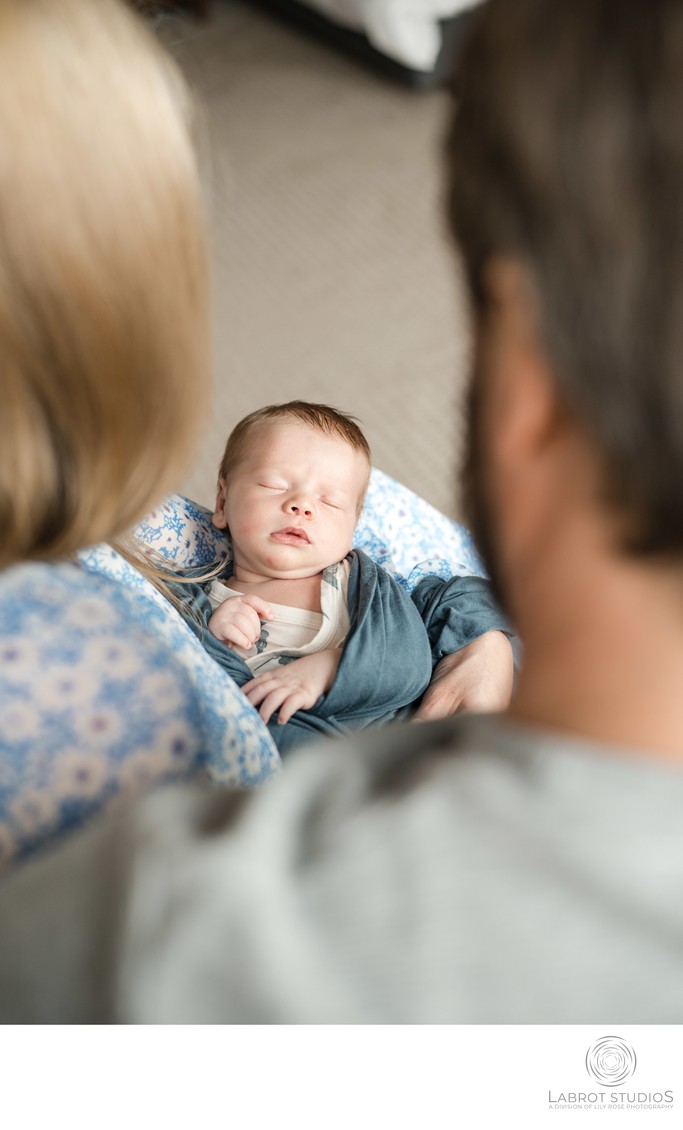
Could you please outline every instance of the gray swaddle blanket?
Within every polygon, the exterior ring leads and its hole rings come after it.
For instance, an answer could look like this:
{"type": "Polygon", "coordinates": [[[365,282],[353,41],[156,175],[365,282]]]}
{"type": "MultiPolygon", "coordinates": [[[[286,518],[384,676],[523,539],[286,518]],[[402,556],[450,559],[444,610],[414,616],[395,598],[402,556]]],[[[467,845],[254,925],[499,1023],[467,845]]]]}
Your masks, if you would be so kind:
{"type": "MultiPolygon", "coordinates": [[[[490,629],[511,630],[492,597],[489,582],[480,577],[466,576],[445,580],[432,576],[424,578],[411,594],[363,552],[354,550],[349,554],[348,609],[351,625],[333,687],[307,711],[297,711],[285,726],[272,719],[268,727],[282,756],[310,739],[326,734],[347,733],[407,716],[416,706],[430,682],[434,666],[445,655],[456,651],[490,629]]],[[[253,672],[239,655],[210,633],[207,626],[213,611],[208,596],[209,583],[176,585],[189,624],[198,635],[207,651],[241,687],[253,678],[253,672]]],[[[232,565],[228,565],[221,580],[232,576],[232,565]]]]}

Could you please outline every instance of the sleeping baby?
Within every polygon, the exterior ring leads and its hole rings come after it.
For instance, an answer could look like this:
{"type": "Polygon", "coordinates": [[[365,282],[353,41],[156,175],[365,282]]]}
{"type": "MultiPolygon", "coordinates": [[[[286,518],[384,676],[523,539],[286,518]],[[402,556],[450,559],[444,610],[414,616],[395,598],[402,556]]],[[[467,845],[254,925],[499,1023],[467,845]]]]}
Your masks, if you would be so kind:
{"type": "MultiPolygon", "coordinates": [[[[350,547],[369,481],[372,457],[365,437],[353,417],[327,406],[295,401],[262,409],[244,418],[230,434],[220,468],[213,525],[229,534],[233,557],[217,579],[176,587],[189,621],[210,653],[235,680],[268,725],[282,755],[317,735],[347,732],[413,715],[438,663],[488,631],[511,632],[492,597],[488,581],[477,577],[424,577],[411,594],[365,554],[350,547]]],[[[506,705],[511,693],[512,649],[509,663],[500,669],[499,705],[506,705]]],[[[467,708],[467,690],[463,688],[461,708],[467,708]]]]}

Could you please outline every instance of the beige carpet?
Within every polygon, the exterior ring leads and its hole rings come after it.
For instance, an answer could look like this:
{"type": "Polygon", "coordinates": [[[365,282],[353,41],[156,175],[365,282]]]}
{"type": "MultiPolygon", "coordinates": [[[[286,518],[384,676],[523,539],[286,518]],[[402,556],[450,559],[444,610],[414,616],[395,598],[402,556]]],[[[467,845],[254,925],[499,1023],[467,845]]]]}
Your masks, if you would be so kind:
{"type": "Polygon", "coordinates": [[[468,326],[456,282],[456,263],[441,226],[439,148],[448,102],[446,93],[414,93],[372,73],[328,47],[239,0],[214,0],[207,23],[179,15],[158,17],[157,31],[180,61],[202,107],[201,145],[208,189],[215,300],[215,405],[195,467],[183,488],[200,501],[212,501],[216,466],[228,431],[242,415],[264,404],[298,397],[332,403],[361,418],[378,464],[451,516],[458,516],[456,471],[461,432],[459,405],[467,363],[468,326]]]}

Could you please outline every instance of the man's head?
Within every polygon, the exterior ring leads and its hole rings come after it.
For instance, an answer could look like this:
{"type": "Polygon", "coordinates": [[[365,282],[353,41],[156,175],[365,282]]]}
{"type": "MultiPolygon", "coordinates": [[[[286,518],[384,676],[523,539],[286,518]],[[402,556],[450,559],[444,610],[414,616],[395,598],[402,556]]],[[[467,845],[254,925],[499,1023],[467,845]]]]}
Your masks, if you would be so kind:
{"type": "Polygon", "coordinates": [[[270,406],[250,414],[237,425],[229,437],[219,471],[214,526],[230,530],[236,567],[255,575],[292,579],[311,576],[344,557],[351,547],[353,533],[367,488],[371,465],[370,448],[354,418],[328,406],[296,401],[270,406]]]}
{"type": "MultiPolygon", "coordinates": [[[[580,448],[593,469],[594,506],[603,508],[619,547],[635,554],[673,558],[683,555],[683,7],[679,0],[488,0],[473,18],[471,32],[456,79],[457,108],[447,147],[451,181],[450,214],[463,253],[477,322],[477,372],[471,398],[486,420],[473,420],[470,465],[487,510],[499,512],[504,502],[493,497],[517,453],[500,446],[504,433],[513,443],[536,442],[535,457],[545,471],[539,444],[564,442],[578,469],[580,448]]],[[[480,514],[474,516],[484,543],[498,535],[499,514],[490,513],[482,531],[480,514]]]]}

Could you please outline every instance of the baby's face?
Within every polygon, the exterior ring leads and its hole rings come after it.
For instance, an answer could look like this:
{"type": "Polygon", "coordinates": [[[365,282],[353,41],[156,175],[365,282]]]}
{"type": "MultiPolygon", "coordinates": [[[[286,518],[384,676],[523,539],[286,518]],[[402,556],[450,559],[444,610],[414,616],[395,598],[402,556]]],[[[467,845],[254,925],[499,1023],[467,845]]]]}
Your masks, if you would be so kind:
{"type": "Polygon", "coordinates": [[[367,458],[339,437],[328,436],[303,423],[286,420],[261,426],[249,442],[244,457],[227,483],[220,482],[213,521],[220,528],[228,527],[232,540],[236,571],[247,581],[248,576],[293,579],[312,576],[340,560],[349,552],[358,515],[358,505],[366,486],[369,470],[367,458]]]}

